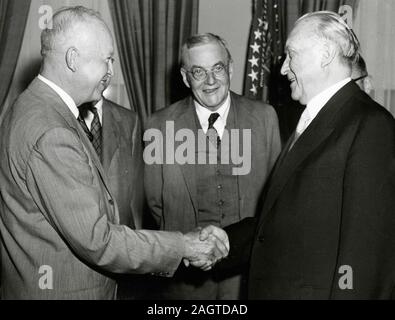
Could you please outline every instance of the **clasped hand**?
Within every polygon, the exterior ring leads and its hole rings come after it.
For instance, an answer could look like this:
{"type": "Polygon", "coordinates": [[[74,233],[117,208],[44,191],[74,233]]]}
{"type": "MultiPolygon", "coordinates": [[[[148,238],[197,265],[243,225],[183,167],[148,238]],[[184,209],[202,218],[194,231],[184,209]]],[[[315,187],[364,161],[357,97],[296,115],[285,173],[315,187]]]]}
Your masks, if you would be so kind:
{"type": "Polygon", "coordinates": [[[210,226],[203,228],[199,228],[184,235],[186,251],[184,259],[184,264],[187,266],[191,265],[206,271],[210,270],[214,265],[228,255],[230,246],[228,237],[225,231],[215,226],[210,226]]]}

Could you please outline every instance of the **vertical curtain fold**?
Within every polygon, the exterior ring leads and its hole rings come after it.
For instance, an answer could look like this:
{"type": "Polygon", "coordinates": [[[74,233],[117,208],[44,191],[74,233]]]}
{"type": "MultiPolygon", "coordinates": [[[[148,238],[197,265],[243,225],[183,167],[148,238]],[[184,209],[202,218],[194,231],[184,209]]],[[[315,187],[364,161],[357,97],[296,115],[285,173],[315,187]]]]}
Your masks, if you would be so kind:
{"type": "Polygon", "coordinates": [[[182,84],[178,69],[180,50],[183,43],[188,37],[197,31],[198,0],[109,0],[109,5],[113,20],[115,33],[126,87],[132,107],[139,115],[142,121],[146,120],[149,115],[155,111],[166,106],[182,97],[185,91],[182,84]]]}
{"type": "Polygon", "coordinates": [[[7,97],[12,81],[22,42],[30,6],[30,0],[0,0],[0,76],[1,80],[0,91],[0,112],[2,111],[3,105],[7,97]]]}
{"type": "Polygon", "coordinates": [[[355,10],[358,4],[358,0],[298,0],[296,1],[287,1],[287,29],[288,33],[291,31],[294,24],[298,18],[307,13],[316,11],[320,11],[324,10],[329,11],[338,12],[340,7],[344,5],[349,5],[355,10]]]}

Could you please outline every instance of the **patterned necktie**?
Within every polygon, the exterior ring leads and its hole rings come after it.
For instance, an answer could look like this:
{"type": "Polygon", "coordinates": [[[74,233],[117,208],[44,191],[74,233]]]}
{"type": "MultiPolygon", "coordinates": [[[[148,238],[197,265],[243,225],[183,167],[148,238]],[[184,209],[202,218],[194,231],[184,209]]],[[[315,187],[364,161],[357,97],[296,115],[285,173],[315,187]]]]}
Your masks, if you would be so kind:
{"type": "Polygon", "coordinates": [[[80,112],[79,115],[77,119],[85,133],[90,141],[92,142],[93,138],[93,136],[88,127],[84,119],[83,112],[80,108],[80,112]]]}
{"type": "Polygon", "coordinates": [[[91,129],[90,131],[93,137],[92,141],[93,147],[94,147],[99,158],[100,159],[101,159],[102,149],[102,128],[99,117],[97,109],[94,107],[92,107],[91,110],[94,115],[94,117],[91,124],[91,129]]]}
{"type": "Polygon", "coordinates": [[[217,113],[212,113],[208,119],[209,125],[207,133],[208,140],[216,147],[218,147],[219,146],[221,141],[217,131],[213,126],[215,122],[216,122],[220,115],[217,113]]]}

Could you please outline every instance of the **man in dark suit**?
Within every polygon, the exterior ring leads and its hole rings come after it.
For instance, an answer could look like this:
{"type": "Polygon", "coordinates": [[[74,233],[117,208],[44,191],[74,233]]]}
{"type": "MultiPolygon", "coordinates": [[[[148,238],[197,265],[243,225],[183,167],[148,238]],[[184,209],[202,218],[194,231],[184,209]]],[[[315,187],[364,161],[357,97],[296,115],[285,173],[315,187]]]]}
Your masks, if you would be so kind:
{"type": "Polygon", "coordinates": [[[391,114],[362,91],[350,78],[352,66],[358,56],[359,44],[353,33],[337,14],[326,12],[315,12],[299,19],[289,37],[286,46],[287,56],[282,68],[282,74],[288,77],[292,91],[292,97],[306,106],[294,135],[288,142],[281,154],[265,191],[262,211],[257,219],[248,219],[227,228],[231,246],[229,257],[219,268],[229,268],[242,265],[249,267],[249,299],[383,299],[393,297],[395,292],[395,196],[395,121],[391,114]]]}
{"type": "MultiPolygon", "coordinates": [[[[145,183],[148,202],[154,216],[162,230],[186,230],[211,224],[221,227],[234,223],[246,217],[254,216],[264,184],[279,154],[281,147],[277,117],[274,110],[271,106],[258,101],[251,101],[230,91],[230,82],[233,72],[233,62],[225,43],[220,37],[212,34],[201,34],[189,38],[183,47],[181,72],[185,85],[191,89],[192,96],[178,102],[154,114],[150,119],[145,133],[148,141],[150,133],[158,132],[164,137],[165,145],[161,152],[165,157],[164,161],[146,161],[145,174],[145,183]],[[221,154],[244,154],[245,161],[241,166],[245,169],[237,173],[233,170],[240,167],[240,163],[224,160],[221,154]],[[178,158],[180,151],[187,144],[191,149],[191,158],[186,162],[178,158]],[[192,135],[192,139],[186,141],[174,140],[171,127],[177,135],[185,134],[187,138],[192,135]],[[215,162],[205,161],[213,154],[215,162]],[[169,153],[176,161],[167,161],[169,153]],[[168,146],[175,142],[174,149],[168,146]],[[233,139],[236,131],[238,139],[233,139]]],[[[236,299],[244,297],[240,273],[229,274],[213,272],[205,273],[193,270],[181,269],[165,288],[163,299],[236,299]]],[[[145,155],[149,154],[150,144],[147,144],[145,155]]]]}
{"type": "MultiPolygon", "coordinates": [[[[141,229],[143,217],[145,196],[144,195],[144,190],[141,186],[143,179],[143,165],[142,138],[141,127],[137,116],[134,112],[123,107],[103,97],[98,101],[85,104],[79,107],[80,115],[93,137],[95,124],[98,120],[100,145],[101,145],[99,156],[105,172],[108,178],[110,189],[113,193],[117,203],[120,217],[120,223],[134,229],[141,229]]],[[[117,294],[119,299],[131,299],[142,298],[146,294],[145,285],[151,281],[148,277],[137,275],[117,275],[118,289],[117,294]]],[[[104,88],[103,92],[110,83],[110,78],[104,88]]]]}
{"type": "MultiPolygon", "coordinates": [[[[121,224],[134,228],[140,229],[142,226],[142,217],[144,206],[144,189],[140,187],[143,176],[142,132],[138,117],[133,111],[126,109],[103,97],[99,101],[85,104],[79,107],[80,115],[83,119],[88,129],[92,132],[92,124],[97,116],[99,123],[100,131],[101,149],[99,157],[109,181],[110,188],[116,199],[119,211],[121,224]]],[[[109,84],[109,80],[105,87],[109,84]]]]}
{"type": "Polygon", "coordinates": [[[113,40],[109,30],[97,13],[83,7],[73,7],[60,10],[53,18],[53,28],[44,29],[41,37],[43,62],[41,73],[20,96],[6,114],[0,128],[0,170],[1,296],[5,299],[110,299],[115,297],[116,285],[111,273],[154,274],[168,277],[174,273],[183,257],[193,265],[206,269],[227,254],[226,242],[227,238],[220,229],[216,229],[218,235],[205,242],[200,241],[198,232],[186,233],[133,230],[121,223],[117,203],[99,157],[100,149],[82,125],[77,106],[100,99],[102,91],[113,73],[113,40]]]}

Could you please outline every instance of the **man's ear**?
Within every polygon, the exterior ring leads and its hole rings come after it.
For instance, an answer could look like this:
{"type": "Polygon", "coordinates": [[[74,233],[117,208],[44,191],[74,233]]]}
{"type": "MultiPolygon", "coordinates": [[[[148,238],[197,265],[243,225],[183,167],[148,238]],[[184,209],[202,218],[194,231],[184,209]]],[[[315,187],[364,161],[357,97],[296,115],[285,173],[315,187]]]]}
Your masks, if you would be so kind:
{"type": "Polygon", "coordinates": [[[327,42],[323,44],[322,51],[322,58],[321,67],[324,68],[329,66],[335,58],[337,53],[337,51],[335,47],[332,43],[327,42]]]}
{"type": "Polygon", "coordinates": [[[78,50],[74,47],[72,47],[68,49],[66,53],[66,62],[67,66],[71,71],[75,72],[77,70],[78,60],[77,62],[79,55],[78,50]]]}
{"type": "Polygon", "coordinates": [[[190,88],[190,86],[188,78],[187,71],[183,68],[180,69],[180,70],[183,80],[184,84],[189,88],[190,88]]]}

